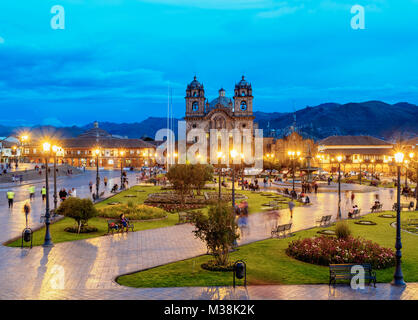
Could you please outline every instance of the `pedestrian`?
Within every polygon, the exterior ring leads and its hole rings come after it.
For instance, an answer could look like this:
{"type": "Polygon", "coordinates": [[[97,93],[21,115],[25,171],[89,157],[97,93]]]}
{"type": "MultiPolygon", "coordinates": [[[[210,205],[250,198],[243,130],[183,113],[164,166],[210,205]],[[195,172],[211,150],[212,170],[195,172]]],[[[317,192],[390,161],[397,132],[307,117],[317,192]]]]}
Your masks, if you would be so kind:
{"type": "Polygon", "coordinates": [[[351,203],[353,204],[355,197],[354,191],[353,193],[352,191],[351,198],[351,203]]]}
{"type": "Polygon", "coordinates": [[[45,201],[46,197],[46,189],[44,185],[41,190],[42,201],[45,201]]]}
{"type": "Polygon", "coordinates": [[[91,180],[89,183],[90,194],[91,193],[92,193],[93,184],[91,180]]]}
{"type": "Polygon", "coordinates": [[[72,197],[76,197],[78,195],[76,193],[76,189],[74,188],[72,188],[71,195],[72,197]]]}
{"type": "Polygon", "coordinates": [[[9,189],[7,193],[8,205],[9,209],[14,207],[13,206],[13,205],[15,193],[11,190],[9,189]]]}
{"type": "Polygon", "coordinates": [[[35,196],[35,186],[31,185],[33,186],[28,187],[30,188],[28,189],[29,193],[30,200],[33,200],[35,196]]]}
{"type": "Polygon", "coordinates": [[[292,201],[294,200],[290,200],[288,203],[289,208],[290,212],[290,217],[292,220],[293,216],[293,210],[295,206],[294,202],[292,201]]]}
{"type": "Polygon", "coordinates": [[[108,180],[109,179],[105,176],[103,180],[104,180],[104,186],[107,187],[108,180]]]}
{"type": "Polygon", "coordinates": [[[28,216],[31,211],[31,207],[29,203],[27,202],[26,202],[23,208],[24,214],[25,214],[26,224],[26,228],[28,224],[28,216]]]}

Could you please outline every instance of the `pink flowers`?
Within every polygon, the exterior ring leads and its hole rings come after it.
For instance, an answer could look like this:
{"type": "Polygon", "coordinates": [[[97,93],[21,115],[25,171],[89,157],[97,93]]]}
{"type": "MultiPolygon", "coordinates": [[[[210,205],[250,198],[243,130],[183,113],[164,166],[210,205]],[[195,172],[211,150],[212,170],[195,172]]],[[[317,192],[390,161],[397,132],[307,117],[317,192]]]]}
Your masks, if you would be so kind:
{"type": "Polygon", "coordinates": [[[286,251],[288,255],[302,261],[315,264],[328,266],[333,263],[370,263],[374,269],[382,269],[395,265],[395,255],[392,249],[380,247],[377,243],[360,238],[356,238],[350,237],[346,239],[340,239],[324,236],[319,237],[292,241],[286,251]]]}

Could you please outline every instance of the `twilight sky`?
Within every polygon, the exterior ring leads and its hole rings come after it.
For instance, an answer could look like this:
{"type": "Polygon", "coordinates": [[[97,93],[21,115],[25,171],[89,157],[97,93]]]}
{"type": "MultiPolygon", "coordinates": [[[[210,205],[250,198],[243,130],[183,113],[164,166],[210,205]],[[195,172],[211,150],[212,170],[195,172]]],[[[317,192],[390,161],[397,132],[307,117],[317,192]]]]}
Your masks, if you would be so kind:
{"type": "Polygon", "coordinates": [[[418,0],[290,0],[286,1],[264,0],[88,0],[17,0],[0,2],[0,125],[20,125],[43,124],[63,125],[84,124],[95,120],[121,122],[141,121],[149,116],[166,116],[168,85],[173,89],[174,116],[184,117],[184,98],[186,85],[197,75],[199,81],[204,83],[207,97],[211,100],[215,98],[220,87],[225,87],[227,96],[232,96],[234,85],[244,73],[253,86],[254,106],[255,111],[280,112],[292,111],[293,102],[297,109],[326,102],[344,103],[377,100],[393,103],[403,101],[418,104],[418,0]],[[350,8],[357,3],[365,7],[365,30],[353,30],[350,25],[351,17],[350,8]],[[65,8],[65,30],[52,30],[50,23],[52,6],[59,4],[65,8]]]}

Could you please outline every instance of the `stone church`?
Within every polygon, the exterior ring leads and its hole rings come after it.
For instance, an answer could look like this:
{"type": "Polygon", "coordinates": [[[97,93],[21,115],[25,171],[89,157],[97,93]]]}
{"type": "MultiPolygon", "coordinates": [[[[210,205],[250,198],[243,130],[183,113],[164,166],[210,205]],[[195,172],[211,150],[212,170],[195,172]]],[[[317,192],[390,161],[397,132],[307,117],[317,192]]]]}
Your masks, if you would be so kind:
{"type": "Polygon", "coordinates": [[[201,128],[208,134],[210,129],[225,129],[230,130],[236,128],[241,129],[250,129],[252,132],[254,128],[253,103],[252,88],[251,83],[247,82],[243,75],[241,81],[235,84],[234,95],[232,99],[226,96],[223,87],[219,91],[219,96],[210,102],[205,96],[204,86],[196,78],[187,86],[186,93],[186,116],[185,116],[187,132],[194,128],[201,128]]]}

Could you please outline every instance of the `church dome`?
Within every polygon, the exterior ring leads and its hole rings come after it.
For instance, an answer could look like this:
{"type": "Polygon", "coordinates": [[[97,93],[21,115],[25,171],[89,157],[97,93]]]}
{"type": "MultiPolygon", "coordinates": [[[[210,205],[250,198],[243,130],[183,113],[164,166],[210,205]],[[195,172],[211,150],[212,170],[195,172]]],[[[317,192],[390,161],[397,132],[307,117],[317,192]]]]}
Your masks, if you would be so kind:
{"type": "Polygon", "coordinates": [[[228,108],[232,108],[232,100],[229,98],[225,96],[220,96],[216,98],[209,103],[209,108],[210,110],[215,109],[217,105],[221,105],[223,107],[228,108]]]}
{"type": "Polygon", "coordinates": [[[194,76],[194,80],[188,85],[188,89],[203,89],[203,85],[197,80],[196,76],[194,76]]]}
{"type": "Polygon", "coordinates": [[[245,76],[243,75],[241,80],[238,84],[237,83],[235,87],[238,88],[246,88],[251,87],[251,84],[247,81],[245,80],[245,76]]]}
{"type": "Polygon", "coordinates": [[[113,136],[111,134],[104,130],[99,128],[98,121],[94,122],[94,127],[86,131],[78,136],[80,138],[94,138],[101,137],[99,138],[108,137],[106,138],[111,137],[113,136]]]}

